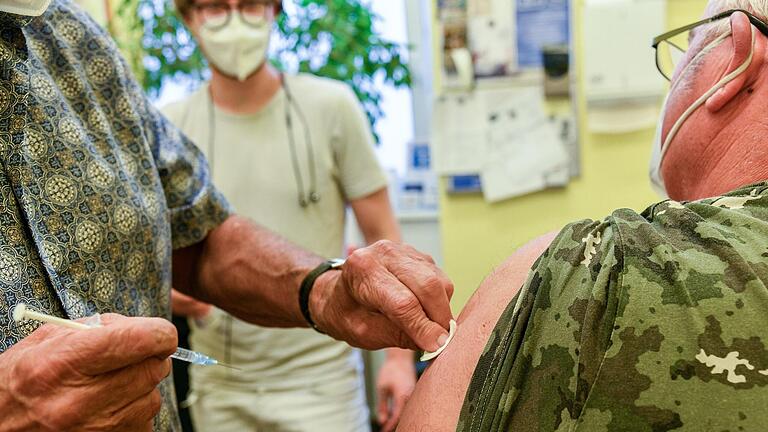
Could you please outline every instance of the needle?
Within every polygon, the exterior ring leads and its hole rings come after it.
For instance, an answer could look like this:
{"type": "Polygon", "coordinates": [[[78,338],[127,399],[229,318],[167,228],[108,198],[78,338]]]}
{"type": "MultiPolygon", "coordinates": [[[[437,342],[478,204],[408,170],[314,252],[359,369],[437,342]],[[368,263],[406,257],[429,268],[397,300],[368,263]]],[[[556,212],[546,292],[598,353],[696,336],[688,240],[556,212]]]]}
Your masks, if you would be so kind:
{"type": "MultiPolygon", "coordinates": [[[[20,303],[13,309],[13,318],[15,322],[19,322],[23,320],[34,320],[48,323],[72,329],[90,329],[94,327],[99,327],[100,323],[98,314],[93,317],[94,324],[87,324],[45,314],[29,309],[26,304],[20,303]]],[[[243,370],[235,366],[220,362],[204,354],[179,347],[170,357],[179,360],[199,365],[209,366],[216,365],[229,368],[236,370],[243,370]]]]}

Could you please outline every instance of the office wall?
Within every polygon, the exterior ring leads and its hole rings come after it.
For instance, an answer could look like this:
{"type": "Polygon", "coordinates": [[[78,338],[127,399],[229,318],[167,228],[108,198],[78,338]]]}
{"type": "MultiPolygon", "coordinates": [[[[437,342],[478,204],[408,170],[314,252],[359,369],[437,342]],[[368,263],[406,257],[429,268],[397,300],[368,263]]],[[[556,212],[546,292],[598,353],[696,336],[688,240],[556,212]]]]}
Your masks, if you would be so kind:
{"type": "MultiPolygon", "coordinates": [[[[601,219],[617,208],[625,207],[641,210],[658,199],[649,186],[647,171],[654,130],[618,135],[599,135],[590,133],[585,127],[585,102],[578,91],[582,175],[566,188],[541,192],[495,204],[487,204],[480,195],[464,196],[447,195],[443,186],[441,194],[441,230],[446,271],[455,284],[456,290],[452,304],[455,312],[460,310],[482,280],[494,267],[504,261],[515,249],[534,237],[559,228],[569,222],[585,218],[601,219]]],[[[707,0],[668,0],[668,27],[674,28],[699,19],[707,0]]],[[[580,58],[581,46],[581,27],[578,19],[573,19],[577,73],[581,68],[580,58]]],[[[585,0],[574,0],[573,15],[579,18],[585,0]]],[[[649,61],[654,61],[649,41],[649,53],[637,53],[648,56],[649,61]]]]}

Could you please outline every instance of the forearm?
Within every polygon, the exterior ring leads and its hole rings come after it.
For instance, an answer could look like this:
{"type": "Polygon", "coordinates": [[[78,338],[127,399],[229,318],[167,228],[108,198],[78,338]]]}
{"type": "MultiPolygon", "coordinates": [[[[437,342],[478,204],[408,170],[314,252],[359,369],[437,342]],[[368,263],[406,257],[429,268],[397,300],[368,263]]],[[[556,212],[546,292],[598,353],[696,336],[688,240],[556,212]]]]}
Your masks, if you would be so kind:
{"type": "Polygon", "coordinates": [[[355,200],[350,203],[366,243],[370,245],[380,240],[387,240],[399,243],[402,241],[400,230],[393,210],[389,200],[387,188],[384,188],[366,197],[355,200]]]}
{"type": "MultiPolygon", "coordinates": [[[[435,350],[448,335],[446,330],[451,317],[449,302],[453,292],[453,285],[429,257],[408,246],[387,241],[381,241],[371,246],[354,252],[339,271],[327,271],[317,278],[308,300],[308,306],[316,325],[330,336],[364,349],[380,349],[388,347],[419,347],[425,350],[435,350]]],[[[301,281],[324,260],[237,216],[233,216],[207,235],[205,240],[190,247],[173,252],[173,287],[199,300],[213,304],[248,322],[273,327],[307,327],[298,304],[298,294],[301,281]]]]}
{"type": "Polygon", "coordinates": [[[398,243],[402,242],[401,233],[393,215],[390,222],[389,220],[379,225],[371,227],[363,232],[363,236],[367,245],[370,245],[380,240],[389,240],[398,243]]]}
{"type": "Polygon", "coordinates": [[[256,324],[274,327],[294,327],[307,325],[298,307],[298,290],[303,278],[324,259],[306,251],[242,217],[234,216],[226,220],[222,225],[211,232],[203,243],[174,253],[174,287],[196,298],[215,305],[241,319],[256,324]]]}

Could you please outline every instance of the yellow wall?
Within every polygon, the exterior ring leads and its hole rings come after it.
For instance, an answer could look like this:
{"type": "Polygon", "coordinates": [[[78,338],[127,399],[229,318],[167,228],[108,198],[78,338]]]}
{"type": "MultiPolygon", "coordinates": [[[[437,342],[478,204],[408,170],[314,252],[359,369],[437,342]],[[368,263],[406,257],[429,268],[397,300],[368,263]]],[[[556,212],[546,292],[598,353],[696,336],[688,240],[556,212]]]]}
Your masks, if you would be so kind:
{"type": "MultiPolygon", "coordinates": [[[[447,195],[443,186],[441,194],[441,227],[446,271],[457,287],[453,302],[454,311],[459,311],[485,276],[518,247],[534,237],[562,227],[565,223],[584,218],[602,218],[617,208],[626,207],[641,210],[657,199],[650,187],[647,174],[650,146],[654,134],[653,130],[621,135],[597,135],[585,130],[585,102],[579,90],[578,102],[580,119],[582,175],[566,188],[541,192],[495,204],[487,204],[480,195],[466,196],[447,195]]],[[[668,27],[674,28],[696,20],[702,13],[707,0],[669,0],[668,27]]],[[[580,41],[581,27],[578,19],[574,19],[575,52],[577,73],[581,68],[580,59],[581,45],[580,41]]],[[[573,18],[579,18],[584,0],[574,0],[573,18]]]]}

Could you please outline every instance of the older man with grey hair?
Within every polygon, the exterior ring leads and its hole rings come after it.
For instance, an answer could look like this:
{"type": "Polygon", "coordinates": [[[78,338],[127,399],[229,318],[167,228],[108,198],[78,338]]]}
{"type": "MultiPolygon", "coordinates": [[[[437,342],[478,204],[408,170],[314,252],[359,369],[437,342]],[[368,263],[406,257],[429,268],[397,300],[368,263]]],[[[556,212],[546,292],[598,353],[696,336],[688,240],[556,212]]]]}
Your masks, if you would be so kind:
{"type": "Polygon", "coordinates": [[[657,203],[640,214],[623,208],[601,221],[583,221],[570,224],[557,235],[547,235],[521,248],[486,280],[463,311],[454,340],[422,378],[399,426],[404,431],[669,431],[765,431],[768,420],[768,242],[768,112],[765,105],[768,92],[768,1],[711,1],[706,13],[707,19],[656,37],[659,70],[673,83],[660,123],[651,172],[655,185],[674,199],[657,203]],[[678,56],[670,55],[678,38],[686,42],[688,48],[678,56]]]}

